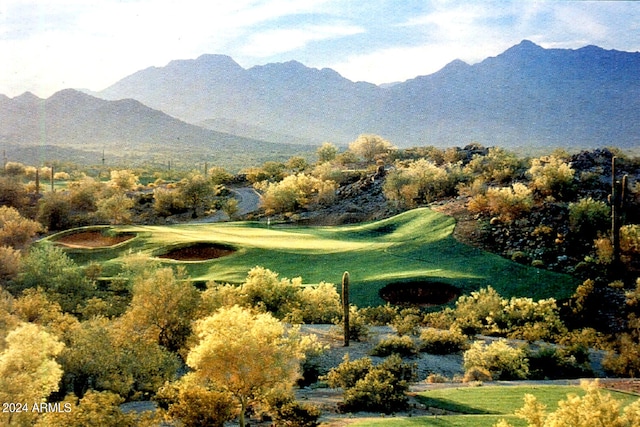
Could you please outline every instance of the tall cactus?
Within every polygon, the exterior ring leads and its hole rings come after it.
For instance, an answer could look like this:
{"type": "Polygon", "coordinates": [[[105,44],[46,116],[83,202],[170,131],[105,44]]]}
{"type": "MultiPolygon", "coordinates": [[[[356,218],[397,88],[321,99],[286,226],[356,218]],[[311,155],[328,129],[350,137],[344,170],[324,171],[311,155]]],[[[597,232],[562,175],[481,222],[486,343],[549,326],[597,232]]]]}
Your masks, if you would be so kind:
{"type": "Polygon", "coordinates": [[[612,161],[611,193],[609,196],[609,202],[611,206],[611,237],[613,249],[613,261],[614,271],[616,271],[619,264],[620,256],[620,239],[621,217],[626,195],[627,181],[628,177],[625,174],[620,182],[616,180],[616,163],[617,157],[613,156],[612,161]]]}
{"type": "Polygon", "coordinates": [[[350,326],[349,321],[349,283],[350,279],[349,272],[345,271],[342,278],[342,300],[343,312],[344,320],[343,318],[344,328],[344,346],[349,347],[350,326]]]}

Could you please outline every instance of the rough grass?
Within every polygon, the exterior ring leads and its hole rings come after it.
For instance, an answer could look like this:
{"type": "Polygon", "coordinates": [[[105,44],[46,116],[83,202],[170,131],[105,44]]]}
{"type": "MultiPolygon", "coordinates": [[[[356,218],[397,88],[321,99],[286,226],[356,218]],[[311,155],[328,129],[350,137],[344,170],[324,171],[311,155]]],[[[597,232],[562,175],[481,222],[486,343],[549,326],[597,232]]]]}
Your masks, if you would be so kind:
{"type": "MultiPolygon", "coordinates": [[[[455,388],[432,390],[419,393],[418,400],[429,407],[457,413],[461,415],[451,415],[387,419],[370,419],[354,423],[349,425],[360,427],[377,426],[430,426],[463,427],[472,426],[476,427],[493,426],[498,420],[503,418],[509,421],[514,426],[526,426],[526,422],[512,415],[516,410],[522,407],[525,394],[533,394],[540,403],[547,405],[547,411],[556,411],[558,401],[566,399],[568,393],[584,396],[584,390],[576,386],[539,386],[527,385],[525,386],[488,386],[455,388]]],[[[619,392],[610,392],[615,398],[622,401],[623,407],[638,399],[638,396],[619,392]]]]}
{"type": "MultiPolygon", "coordinates": [[[[92,253],[78,249],[67,251],[81,265],[92,261],[103,262],[105,276],[117,275],[122,257],[132,251],[158,257],[172,248],[192,243],[217,243],[238,249],[232,255],[207,261],[184,263],[193,280],[242,283],[249,269],[261,265],[289,278],[301,276],[305,284],[314,284],[323,281],[339,284],[343,271],[350,271],[352,300],[358,306],[385,304],[377,292],[388,283],[432,280],[457,287],[464,293],[491,285],[505,297],[518,296],[566,298],[571,295],[578,283],[571,277],[525,266],[457,242],[451,235],[456,222],[450,217],[422,207],[385,220],[357,225],[326,227],[269,227],[260,223],[226,223],[156,226],[122,226],[113,228],[117,233],[136,233],[138,237],[122,247],[92,253]]],[[[181,261],[161,260],[165,265],[179,265],[181,261]]],[[[47,239],[55,240],[55,235],[47,239]]]]}

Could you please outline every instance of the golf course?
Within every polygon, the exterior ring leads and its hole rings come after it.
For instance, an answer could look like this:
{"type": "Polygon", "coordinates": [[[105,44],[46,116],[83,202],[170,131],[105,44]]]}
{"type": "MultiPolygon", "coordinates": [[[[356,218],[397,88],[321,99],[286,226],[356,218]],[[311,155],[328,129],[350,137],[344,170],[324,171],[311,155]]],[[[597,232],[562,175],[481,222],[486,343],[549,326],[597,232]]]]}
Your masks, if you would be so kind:
{"type": "Polygon", "coordinates": [[[520,264],[458,242],[451,236],[456,222],[453,218],[426,208],[419,208],[383,220],[355,225],[312,227],[267,224],[262,222],[238,222],[152,226],[137,225],[76,228],[50,236],[39,243],[59,245],[81,267],[93,262],[102,264],[102,274],[105,279],[116,276],[121,270],[123,258],[135,252],[146,255],[165,265],[184,266],[193,282],[242,283],[251,267],[262,266],[289,278],[300,277],[305,285],[327,282],[339,284],[343,271],[351,272],[351,301],[358,306],[373,306],[386,303],[380,293],[424,305],[440,305],[479,288],[491,286],[504,296],[526,296],[535,299],[553,297],[558,299],[570,297],[578,283],[575,278],[520,264]],[[93,236],[83,241],[83,235],[93,236]]]}

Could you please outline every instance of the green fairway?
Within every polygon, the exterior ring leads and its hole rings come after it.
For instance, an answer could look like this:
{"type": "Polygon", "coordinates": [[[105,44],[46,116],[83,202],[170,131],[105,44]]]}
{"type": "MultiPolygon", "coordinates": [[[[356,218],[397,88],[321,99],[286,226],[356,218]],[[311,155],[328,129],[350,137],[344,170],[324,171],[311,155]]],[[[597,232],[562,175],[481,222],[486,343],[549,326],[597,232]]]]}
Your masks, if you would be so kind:
{"type": "MultiPolygon", "coordinates": [[[[185,261],[161,260],[165,265],[185,265],[193,280],[241,283],[250,269],[256,266],[262,266],[289,278],[301,276],[305,284],[315,284],[322,281],[338,283],[344,271],[351,272],[352,301],[358,306],[377,305],[384,302],[378,295],[378,291],[388,283],[424,281],[442,283],[454,286],[464,293],[491,285],[504,296],[529,296],[536,299],[549,297],[562,298],[570,296],[577,285],[577,281],[570,277],[518,264],[497,256],[457,242],[451,235],[455,224],[452,218],[425,208],[410,211],[385,220],[357,225],[326,227],[267,226],[261,223],[242,222],[161,226],[122,226],[109,228],[112,233],[136,233],[136,238],[112,248],[90,249],[67,249],[68,254],[81,265],[93,261],[103,263],[106,277],[119,273],[121,258],[128,253],[139,252],[155,257],[165,253],[172,248],[183,247],[190,244],[210,242],[235,248],[236,252],[228,256],[204,261],[185,261]]],[[[54,235],[44,240],[52,242],[60,236],[54,235]]]]}
{"type": "MultiPolygon", "coordinates": [[[[548,413],[554,411],[558,408],[558,401],[565,400],[568,393],[582,396],[586,393],[581,387],[573,386],[539,386],[528,385],[524,386],[489,386],[452,388],[426,391],[419,394],[418,400],[428,407],[459,413],[461,415],[393,418],[364,420],[350,425],[361,427],[382,426],[469,427],[490,427],[503,418],[516,427],[527,425],[526,421],[513,415],[515,411],[523,406],[525,394],[533,394],[541,404],[546,405],[548,413]]],[[[620,392],[606,391],[616,399],[621,400],[623,408],[639,398],[634,395],[620,392]]]]}

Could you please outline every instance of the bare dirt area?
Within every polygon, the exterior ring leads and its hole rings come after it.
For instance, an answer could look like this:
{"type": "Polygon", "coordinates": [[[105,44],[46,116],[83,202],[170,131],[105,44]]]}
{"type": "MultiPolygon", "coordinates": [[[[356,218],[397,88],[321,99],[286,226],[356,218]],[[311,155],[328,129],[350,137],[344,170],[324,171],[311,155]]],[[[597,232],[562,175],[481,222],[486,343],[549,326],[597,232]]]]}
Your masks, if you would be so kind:
{"type": "Polygon", "coordinates": [[[453,233],[453,237],[460,242],[480,248],[484,248],[481,241],[482,236],[478,229],[478,221],[474,214],[467,210],[468,197],[458,197],[454,199],[436,203],[429,206],[432,210],[451,216],[457,221],[453,233]]]}
{"type": "Polygon", "coordinates": [[[172,250],[164,254],[158,256],[159,258],[170,259],[180,261],[202,261],[219,258],[230,255],[235,252],[235,250],[226,246],[209,243],[201,243],[186,247],[178,248],[172,250]]]}
{"type": "Polygon", "coordinates": [[[57,239],[56,242],[71,248],[97,248],[113,246],[131,239],[135,237],[135,234],[128,233],[111,236],[103,234],[101,231],[83,231],[85,232],[76,233],[63,236],[57,239]]]}

